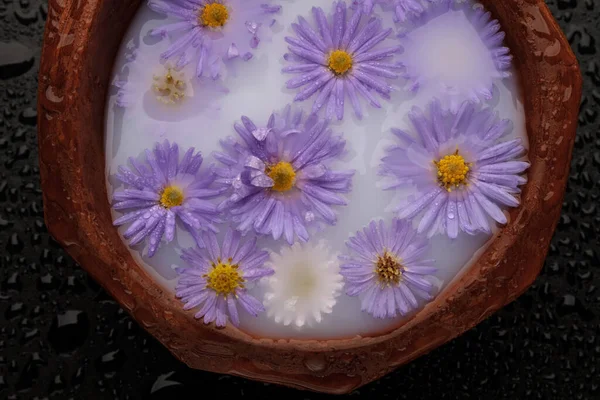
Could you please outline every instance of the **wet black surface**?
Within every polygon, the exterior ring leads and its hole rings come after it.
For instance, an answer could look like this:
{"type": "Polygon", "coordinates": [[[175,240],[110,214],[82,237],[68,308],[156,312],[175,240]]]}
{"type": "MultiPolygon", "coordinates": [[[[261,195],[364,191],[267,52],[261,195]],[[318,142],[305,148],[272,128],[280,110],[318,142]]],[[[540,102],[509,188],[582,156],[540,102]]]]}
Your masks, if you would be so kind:
{"type": "MultiPolygon", "coordinates": [[[[291,390],[235,378],[190,370],[173,358],[167,350],[147,334],[50,238],[44,225],[37,159],[35,95],[43,26],[47,8],[44,0],[0,0],[0,399],[56,398],[61,399],[171,399],[186,395],[196,398],[250,398],[323,399],[327,396],[291,390]]],[[[569,38],[582,66],[585,82],[579,129],[563,214],[542,274],[526,294],[471,331],[379,381],[362,388],[348,397],[358,399],[443,399],[482,398],[600,399],[600,220],[599,191],[600,143],[598,117],[600,98],[600,64],[595,37],[600,37],[600,3],[593,0],[548,0],[549,5],[569,38]]]]}

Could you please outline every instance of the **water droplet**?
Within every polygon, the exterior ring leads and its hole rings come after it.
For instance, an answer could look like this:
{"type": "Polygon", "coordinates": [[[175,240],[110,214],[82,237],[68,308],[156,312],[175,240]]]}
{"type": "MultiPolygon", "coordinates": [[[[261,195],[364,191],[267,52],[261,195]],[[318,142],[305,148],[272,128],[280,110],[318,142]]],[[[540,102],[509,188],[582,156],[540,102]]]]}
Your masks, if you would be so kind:
{"type": "Polygon", "coordinates": [[[315,214],[312,212],[306,212],[305,217],[305,221],[308,222],[312,222],[315,218],[315,214]]]}
{"type": "Polygon", "coordinates": [[[22,141],[26,139],[27,131],[26,129],[17,129],[13,134],[11,137],[11,141],[15,142],[20,141],[22,141]]]}
{"type": "Polygon", "coordinates": [[[67,353],[76,349],[84,343],[89,333],[89,321],[86,313],[78,310],[69,310],[62,314],[59,314],[54,318],[48,334],[48,340],[57,352],[62,353],[67,353]]]}
{"type": "Polygon", "coordinates": [[[85,376],[84,371],[82,367],[79,367],[75,373],[71,381],[73,385],[80,385],[83,381],[85,376]]]}
{"type": "Polygon", "coordinates": [[[53,381],[49,389],[50,393],[55,394],[58,392],[62,392],[66,387],[65,383],[61,375],[59,374],[55,376],[53,381]]]}
{"type": "Polygon", "coordinates": [[[38,18],[38,15],[37,10],[33,9],[29,10],[18,9],[18,7],[14,12],[14,14],[17,20],[22,24],[27,26],[37,22],[38,18]]]}
{"type": "Polygon", "coordinates": [[[40,11],[42,18],[42,19],[46,20],[48,13],[48,7],[45,1],[44,3],[40,4],[40,11]]]}
{"type": "Polygon", "coordinates": [[[313,356],[309,356],[304,362],[305,366],[311,371],[316,372],[320,372],[324,371],[327,367],[327,362],[324,357],[325,356],[319,355],[315,355],[313,356]]]}
{"type": "Polygon", "coordinates": [[[39,278],[38,285],[38,289],[41,290],[49,290],[53,289],[57,287],[57,280],[49,273],[47,273],[39,278]]]}
{"type": "Polygon", "coordinates": [[[22,282],[21,280],[18,272],[14,272],[8,277],[3,286],[5,290],[13,290],[20,291],[22,288],[22,282]]]}
{"type": "Polygon", "coordinates": [[[5,314],[5,318],[7,319],[11,319],[22,314],[25,310],[25,305],[21,302],[15,302],[17,303],[13,303],[6,311],[5,314]]]}
{"type": "Polygon", "coordinates": [[[40,332],[39,331],[39,330],[35,328],[33,329],[25,330],[22,338],[21,343],[23,344],[29,341],[34,338],[38,337],[40,332]]]}
{"type": "Polygon", "coordinates": [[[9,79],[24,74],[30,70],[34,63],[34,54],[32,50],[21,43],[15,42],[0,42],[0,79],[9,79]]]}
{"type": "Polygon", "coordinates": [[[124,363],[126,358],[123,352],[120,349],[108,352],[99,358],[96,363],[96,367],[98,371],[105,374],[105,376],[109,377],[113,375],[121,368],[124,363]]]}
{"type": "Polygon", "coordinates": [[[72,275],[67,277],[66,289],[71,292],[74,293],[81,293],[85,292],[86,288],[84,284],[77,277],[72,275]]]}
{"type": "Polygon", "coordinates": [[[7,244],[7,250],[12,254],[16,254],[20,252],[23,248],[24,245],[18,234],[19,233],[14,232],[10,237],[10,239],[8,243],[7,244]]]}
{"type": "Polygon", "coordinates": [[[577,0],[558,0],[557,3],[558,9],[561,10],[569,9],[573,9],[577,7],[577,0]]]}
{"type": "Polygon", "coordinates": [[[31,316],[34,317],[40,316],[42,312],[42,308],[39,305],[34,307],[31,313],[31,316]]]}
{"type": "Polygon", "coordinates": [[[26,145],[22,145],[18,148],[17,152],[16,157],[17,155],[17,159],[27,159],[30,153],[30,148],[26,145]]]}
{"type": "Polygon", "coordinates": [[[51,102],[55,103],[59,103],[63,101],[64,97],[60,96],[59,96],[55,93],[55,89],[51,86],[48,86],[47,90],[46,91],[46,98],[51,102]]]}
{"type": "Polygon", "coordinates": [[[39,368],[33,361],[29,361],[26,365],[19,376],[16,386],[16,390],[21,391],[26,390],[31,388],[34,386],[34,382],[38,379],[39,373],[39,368]]]}
{"type": "Polygon", "coordinates": [[[28,107],[23,110],[19,116],[19,121],[23,124],[31,126],[35,126],[37,121],[37,110],[32,107],[28,107]]]}
{"type": "Polygon", "coordinates": [[[167,374],[159,375],[156,380],[153,384],[151,389],[150,394],[153,394],[165,388],[175,386],[182,385],[181,383],[170,379],[169,378],[176,373],[174,372],[176,371],[172,371],[168,373],[167,374]]]}

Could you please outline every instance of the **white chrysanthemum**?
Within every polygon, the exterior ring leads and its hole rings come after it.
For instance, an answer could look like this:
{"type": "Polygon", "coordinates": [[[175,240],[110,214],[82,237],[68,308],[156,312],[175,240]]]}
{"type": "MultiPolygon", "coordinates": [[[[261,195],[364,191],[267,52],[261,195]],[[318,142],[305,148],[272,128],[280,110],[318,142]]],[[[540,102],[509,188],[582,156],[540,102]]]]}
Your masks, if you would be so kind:
{"type": "Polygon", "coordinates": [[[330,254],[323,240],[316,245],[297,243],[290,247],[284,247],[279,254],[271,253],[271,259],[266,265],[275,270],[275,274],[266,279],[267,288],[264,298],[264,303],[268,316],[273,318],[277,323],[282,323],[287,326],[293,323],[298,327],[321,322],[323,313],[327,314],[331,312],[344,285],[343,278],[340,274],[339,262],[336,254],[330,254]]]}

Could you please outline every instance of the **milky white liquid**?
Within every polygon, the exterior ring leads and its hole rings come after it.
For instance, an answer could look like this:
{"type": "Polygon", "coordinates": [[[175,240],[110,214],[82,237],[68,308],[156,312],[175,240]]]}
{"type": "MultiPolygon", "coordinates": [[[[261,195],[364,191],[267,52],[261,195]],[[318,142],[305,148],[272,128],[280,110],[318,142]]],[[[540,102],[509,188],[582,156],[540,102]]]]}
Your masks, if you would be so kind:
{"type": "MultiPolygon", "coordinates": [[[[167,139],[178,144],[183,151],[191,146],[202,152],[205,159],[203,167],[215,161],[210,153],[220,150],[219,140],[228,136],[237,137],[232,125],[243,115],[250,117],[257,125],[265,125],[272,111],[279,110],[293,101],[296,91],[285,89],[285,81],[295,75],[281,73],[287,48],[284,36],[295,36],[290,26],[301,14],[312,24],[311,7],[320,5],[328,14],[332,0],[280,0],[283,8],[274,27],[272,42],[261,42],[251,61],[238,63],[223,79],[229,93],[209,101],[193,97],[188,100],[184,110],[175,113],[156,102],[151,93],[152,81],[147,82],[148,92],[132,107],[125,109],[115,106],[116,89],[109,93],[106,121],[106,172],[109,197],[119,186],[113,176],[119,165],[125,165],[129,156],[137,157],[157,141],[167,139]]],[[[331,167],[342,169],[356,169],[352,191],[348,196],[348,206],[336,207],[339,218],[337,225],[313,234],[310,242],[325,239],[333,252],[346,252],[345,240],[374,219],[391,220],[394,215],[388,207],[405,194],[381,191],[376,185],[379,180],[376,171],[387,145],[393,143],[390,127],[413,131],[406,114],[414,106],[425,107],[435,93],[434,89],[425,87],[415,95],[400,90],[401,80],[390,101],[381,100],[383,109],[374,109],[363,102],[364,117],[362,121],[356,119],[347,100],[344,120],[331,123],[335,132],[342,133],[347,142],[348,155],[331,167]]],[[[283,338],[338,338],[377,334],[397,326],[403,317],[380,321],[361,311],[359,298],[352,298],[342,294],[330,315],[325,316],[322,323],[301,329],[276,324],[264,313],[256,319],[240,311],[242,330],[258,337],[283,338]]],[[[483,46],[464,16],[456,15],[451,18],[464,18],[464,26],[450,34],[432,21],[428,27],[419,31],[419,40],[437,50],[428,53],[432,63],[428,72],[458,80],[480,71],[470,65],[469,53],[483,46]]],[[[439,234],[432,238],[429,258],[434,258],[439,271],[434,282],[441,290],[473,261],[474,256],[490,238],[486,235],[469,236],[461,233],[455,241],[439,234]]],[[[160,55],[169,45],[169,40],[158,41],[148,36],[149,31],[170,21],[152,11],[143,3],[125,36],[115,64],[115,73],[123,69],[126,51],[138,46],[141,54],[149,60],[156,60],[156,65],[149,63],[148,68],[156,68],[160,55]]],[[[152,259],[143,256],[144,246],[131,250],[139,265],[151,274],[159,284],[172,291],[176,283],[175,266],[187,266],[179,260],[180,249],[192,246],[193,242],[188,233],[178,228],[176,240],[169,245],[163,244],[152,259]]],[[[515,128],[508,138],[521,137],[526,143],[525,116],[515,77],[496,82],[494,97],[489,103],[504,118],[512,119],[515,128]]],[[[259,246],[278,251],[285,244],[263,237],[259,239],[259,246]]],[[[259,300],[263,298],[264,288],[258,285],[251,291],[259,300]]],[[[309,111],[312,104],[312,99],[295,105],[309,111]]],[[[392,26],[391,15],[384,15],[385,26],[392,26]]],[[[190,77],[194,70],[185,70],[190,77]]]]}

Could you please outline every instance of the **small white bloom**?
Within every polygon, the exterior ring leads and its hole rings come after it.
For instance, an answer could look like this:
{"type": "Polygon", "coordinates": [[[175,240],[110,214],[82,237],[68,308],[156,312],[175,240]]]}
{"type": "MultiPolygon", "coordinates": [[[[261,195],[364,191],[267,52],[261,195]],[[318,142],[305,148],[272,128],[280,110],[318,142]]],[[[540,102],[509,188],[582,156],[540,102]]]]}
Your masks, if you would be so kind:
{"type": "Polygon", "coordinates": [[[271,253],[271,260],[266,264],[275,270],[275,274],[266,279],[267,287],[264,298],[264,302],[268,316],[273,318],[276,323],[282,323],[287,326],[293,324],[300,328],[306,324],[310,325],[314,322],[319,323],[322,319],[322,313],[330,314],[343,288],[343,278],[340,274],[339,262],[336,254],[330,254],[323,240],[316,245],[297,243],[290,247],[283,247],[280,253],[271,253]]]}
{"type": "Polygon", "coordinates": [[[193,96],[193,86],[190,80],[184,72],[167,63],[160,63],[157,57],[147,52],[142,52],[134,49],[128,57],[128,62],[123,66],[128,72],[128,76],[123,80],[116,80],[113,84],[119,88],[117,96],[117,105],[124,107],[130,107],[143,101],[144,96],[149,95],[159,102],[166,105],[178,105],[193,96]]]}
{"type": "Polygon", "coordinates": [[[146,49],[137,49],[132,51],[127,56],[127,61],[116,75],[112,84],[118,89],[115,97],[117,106],[130,109],[139,108],[152,119],[163,121],[178,121],[198,115],[199,110],[205,110],[207,115],[212,118],[216,116],[220,108],[219,100],[227,91],[220,82],[207,79],[196,79],[189,67],[180,68],[168,62],[162,62],[157,54],[146,49]]]}

